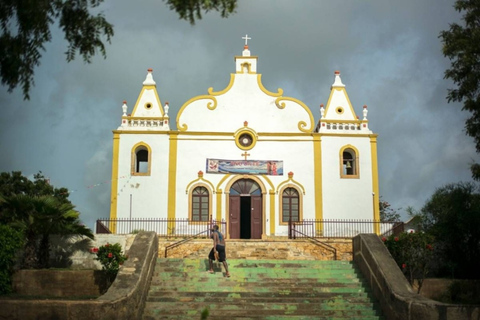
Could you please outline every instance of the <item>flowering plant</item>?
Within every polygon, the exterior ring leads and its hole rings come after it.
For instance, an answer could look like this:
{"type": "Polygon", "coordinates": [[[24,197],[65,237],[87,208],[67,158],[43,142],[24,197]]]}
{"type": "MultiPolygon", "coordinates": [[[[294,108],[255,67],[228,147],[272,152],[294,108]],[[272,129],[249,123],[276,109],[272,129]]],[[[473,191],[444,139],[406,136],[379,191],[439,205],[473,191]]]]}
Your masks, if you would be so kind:
{"type": "Polygon", "coordinates": [[[417,279],[418,287],[418,293],[420,292],[424,279],[429,272],[429,268],[433,260],[434,248],[432,244],[434,240],[432,236],[423,232],[411,232],[407,233],[402,233],[398,236],[392,235],[387,238],[384,237],[380,239],[386,246],[395,261],[405,275],[412,286],[417,279]]]}
{"type": "Polygon", "coordinates": [[[107,277],[107,281],[111,284],[116,277],[120,267],[128,257],[123,254],[121,246],[119,243],[111,244],[108,243],[98,248],[94,248],[90,249],[90,252],[96,254],[95,260],[99,261],[102,265],[102,269],[105,273],[107,277]]]}

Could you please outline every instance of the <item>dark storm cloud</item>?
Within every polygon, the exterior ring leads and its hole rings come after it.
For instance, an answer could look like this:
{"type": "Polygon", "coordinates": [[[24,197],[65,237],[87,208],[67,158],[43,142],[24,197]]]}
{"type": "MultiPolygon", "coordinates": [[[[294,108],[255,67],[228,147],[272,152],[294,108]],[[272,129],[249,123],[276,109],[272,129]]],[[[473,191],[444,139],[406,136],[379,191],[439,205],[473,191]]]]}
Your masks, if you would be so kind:
{"type": "Polygon", "coordinates": [[[437,35],[460,17],[452,8],[453,1],[433,0],[392,2],[379,0],[353,1],[239,1],[238,13],[225,20],[210,12],[194,26],[182,21],[159,0],[136,2],[121,0],[109,0],[102,8],[108,20],[114,24],[115,34],[111,45],[107,45],[107,59],[95,57],[92,64],[86,65],[79,59],[71,63],[65,63],[65,43],[59,30],[54,32],[54,41],[47,46],[41,66],[37,70],[30,101],[23,101],[19,90],[9,95],[4,88],[0,88],[0,103],[3,107],[0,122],[1,171],[21,170],[26,176],[42,170],[56,186],[64,186],[72,190],[71,197],[88,225],[92,226],[95,219],[109,216],[112,145],[112,132],[120,123],[122,100],[128,100],[129,111],[135,104],[148,68],[152,68],[162,103],[169,101],[172,121],[181,106],[193,96],[207,93],[209,87],[219,90],[225,88],[234,69],[233,56],[242,54],[244,34],[252,37],[249,43],[252,54],[259,56],[258,67],[265,88],[275,92],[280,86],[286,95],[300,99],[311,108],[316,120],[319,116],[319,104],[327,102],[335,70],[339,70],[355,110],[359,115],[364,104],[369,106],[370,128],[378,135],[378,153],[381,196],[397,208],[411,206],[419,208],[436,188],[446,183],[470,179],[468,164],[477,158],[471,139],[463,134],[464,119],[469,115],[460,111],[460,106],[446,103],[445,95],[451,84],[443,79],[443,73],[450,63],[441,55],[441,44],[437,35]]]}

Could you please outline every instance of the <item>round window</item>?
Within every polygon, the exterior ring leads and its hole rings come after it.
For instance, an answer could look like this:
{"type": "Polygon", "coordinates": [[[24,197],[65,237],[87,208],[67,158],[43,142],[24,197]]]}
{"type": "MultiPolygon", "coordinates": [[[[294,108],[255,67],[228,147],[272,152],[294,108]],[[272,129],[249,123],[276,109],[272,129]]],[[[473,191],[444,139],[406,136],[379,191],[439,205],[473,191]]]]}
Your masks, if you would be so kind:
{"type": "Polygon", "coordinates": [[[337,107],[336,111],[338,114],[342,114],[344,111],[342,107],[337,107]]]}
{"type": "Polygon", "coordinates": [[[253,141],[253,139],[251,135],[246,133],[244,133],[239,136],[239,140],[238,140],[241,146],[242,145],[244,147],[248,147],[252,145],[253,141]]]}

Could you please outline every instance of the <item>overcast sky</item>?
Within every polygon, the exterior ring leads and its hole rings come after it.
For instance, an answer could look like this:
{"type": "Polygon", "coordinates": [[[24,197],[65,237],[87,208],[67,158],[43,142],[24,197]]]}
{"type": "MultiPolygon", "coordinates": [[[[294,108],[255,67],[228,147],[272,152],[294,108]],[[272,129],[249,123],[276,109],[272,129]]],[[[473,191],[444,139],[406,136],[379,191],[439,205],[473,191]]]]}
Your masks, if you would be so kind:
{"type": "Polygon", "coordinates": [[[356,113],[360,116],[363,104],[368,106],[369,128],[378,134],[378,153],[380,188],[381,197],[402,212],[410,205],[419,210],[437,188],[448,183],[470,180],[469,164],[477,159],[472,139],[464,134],[464,121],[469,115],[457,104],[448,104],[445,97],[452,83],[442,78],[445,70],[450,63],[441,53],[440,31],[448,29],[450,23],[460,21],[460,16],[453,8],[454,0],[405,0],[401,1],[367,0],[358,1],[350,0],[325,1],[315,0],[241,0],[236,14],[225,20],[212,11],[193,26],[182,20],[160,0],[106,0],[100,9],[114,26],[115,34],[111,44],[107,46],[107,59],[95,57],[92,64],[84,64],[81,58],[68,64],[65,59],[66,44],[59,30],[54,30],[52,42],[47,45],[41,64],[35,71],[35,86],[31,89],[30,101],[24,101],[21,90],[8,93],[5,87],[0,87],[0,104],[2,111],[0,119],[0,171],[22,171],[26,176],[42,171],[56,187],[65,187],[71,190],[70,198],[80,212],[82,220],[93,229],[95,219],[109,217],[113,131],[120,125],[122,100],[127,100],[130,112],[140,92],[148,68],[152,68],[161,101],[170,103],[169,113],[173,121],[182,104],[196,95],[206,94],[210,86],[216,91],[226,88],[234,68],[233,56],[242,54],[244,42],[241,37],[248,33],[251,54],[258,56],[258,69],[265,87],[271,91],[284,88],[284,95],[302,100],[312,111],[316,122],[319,118],[319,105],[327,102],[335,70],[339,70],[356,113]]]}

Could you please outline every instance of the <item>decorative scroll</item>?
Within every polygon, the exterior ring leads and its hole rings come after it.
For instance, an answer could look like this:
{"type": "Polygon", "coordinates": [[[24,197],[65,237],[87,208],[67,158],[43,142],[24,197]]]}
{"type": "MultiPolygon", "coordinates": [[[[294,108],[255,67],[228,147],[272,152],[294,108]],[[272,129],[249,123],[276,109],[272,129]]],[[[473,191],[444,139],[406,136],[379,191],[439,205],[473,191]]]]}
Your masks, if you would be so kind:
{"type": "Polygon", "coordinates": [[[269,160],[235,160],[213,159],[206,159],[206,173],[219,173],[223,174],[225,173],[248,174],[254,174],[275,175],[273,176],[283,175],[283,161],[269,160]]]}

